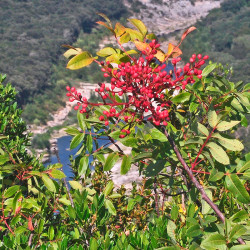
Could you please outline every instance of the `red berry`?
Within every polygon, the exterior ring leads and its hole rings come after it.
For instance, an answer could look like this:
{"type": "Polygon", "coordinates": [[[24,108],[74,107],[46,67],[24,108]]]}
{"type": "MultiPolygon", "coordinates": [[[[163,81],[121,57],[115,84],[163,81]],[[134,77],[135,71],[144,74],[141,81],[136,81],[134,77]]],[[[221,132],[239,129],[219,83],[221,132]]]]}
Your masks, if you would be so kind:
{"type": "Polygon", "coordinates": [[[70,91],[70,86],[67,86],[66,89],[68,91],[70,91]]]}

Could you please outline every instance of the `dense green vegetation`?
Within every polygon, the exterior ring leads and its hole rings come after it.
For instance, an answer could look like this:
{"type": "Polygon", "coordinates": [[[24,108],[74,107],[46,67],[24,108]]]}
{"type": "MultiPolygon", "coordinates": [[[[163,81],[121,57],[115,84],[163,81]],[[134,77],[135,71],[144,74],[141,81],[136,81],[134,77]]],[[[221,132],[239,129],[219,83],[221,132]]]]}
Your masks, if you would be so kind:
{"type": "Polygon", "coordinates": [[[61,45],[67,43],[71,43],[76,40],[80,32],[90,32],[98,18],[96,12],[102,12],[113,18],[119,18],[123,15],[126,15],[126,10],[121,0],[116,1],[116,5],[112,0],[106,0],[104,5],[102,0],[50,0],[46,1],[32,0],[21,1],[13,0],[2,0],[0,7],[0,49],[1,54],[0,67],[0,71],[7,73],[10,77],[13,84],[19,92],[18,97],[19,104],[23,104],[34,101],[34,95],[41,93],[55,83],[50,77],[53,71],[53,66],[63,51],[61,45]]]}
{"type": "Polygon", "coordinates": [[[246,0],[227,0],[221,4],[221,8],[210,11],[209,15],[196,24],[197,32],[193,34],[185,40],[181,47],[183,51],[183,57],[184,61],[187,61],[194,51],[198,53],[208,54],[210,56],[211,60],[223,63],[233,67],[233,74],[231,79],[235,81],[243,80],[246,83],[250,81],[250,70],[249,66],[250,62],[250,25],[249,21],[250,17],[250,2],[246,0]]]}

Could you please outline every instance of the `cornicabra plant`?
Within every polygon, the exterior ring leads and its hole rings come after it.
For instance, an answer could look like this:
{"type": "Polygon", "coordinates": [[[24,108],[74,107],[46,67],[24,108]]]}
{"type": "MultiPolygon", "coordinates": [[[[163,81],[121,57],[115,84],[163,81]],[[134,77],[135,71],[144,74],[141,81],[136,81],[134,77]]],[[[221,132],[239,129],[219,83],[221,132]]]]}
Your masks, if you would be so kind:
{"type": "MultiPolygon", "coordinates": [[[[78,110],[78,119],[82,131],[72,133],[72,128],[68,128],[68,132],[75,135],[70,146],[75,147],[83,141],[87,143],[88,154],[92,152],[95,158],[100,160],[100,156],[104,151],[103,147],[99,148],[94,151],[90,144],[93,135],[96,139],[104,135],[117,147],[118,153],[112,151],[104,162],[104,170],[109,171],[121,155],[122,159],[121,174],[126,174],[132,164],[136,164],[142,173],[156,180],[156,187],[161,182],[171,188],[177,180],[172,180],[172,184],[163,181],[158,176],[171,176],[168,166],[172,167],[172,177],[177,174],[182,177],[187,189],[192,191],[192,185],[198,189],[202,199],[208,203],[221,221],[225,223],[225,216],[219,207],[218,201],[214,201],[211,190],[220,188],[232,194],[238,206],[244,207],[250,200],[247,190],[248,185],[246,181],[249,177],[249,155],[244,160],[240,160],[241,153],[237,153],[245,148],[240,141],[232,138],[228,133],[222,134],[221,132],[232,130],[237,124],[248,125],[244,114],[249,112],[249,84],[243,86],[242,81],[235,84],[226,79],[225,74],[218,69],[216,63],[211,63],[201,71],[201,67],[209,57],[193,54],[189,62],[183,67],[177,67],[182,53],[179,47],[185,38],[196,27],[191,27],[184,32],[178,45],[169,44],[167,54],[160,49],[160,45],[155,35],[148,32],[147,27],[138,19],[127,19],[136,29],[128,28],[118,23],[113,27],[111,22],[104,14],[100,14],[107,22],[96,22],[110,30],[118,44],[119,48],[106,47],[97,52],[97,56],[93,57],[86,51],[69,46],[64,55],[70,59],[66,68],[74,70],[87,66],[93,62],[98,63],[109,82],[99,83],[99,87],[95,91],[103,101],[99,103],[91,103],[84,96],[73,87],[67,86],[69,101],[77,101],[74,110],[78,110]],[[123,145],[132,147],[132,155],[126,155],[120,147],[114,141],[119,140],[123,145]],[[84,137],[85,131],[89,127],[86,122],[91,123],[95,131],[99,130],[99,134],[89,131],[86,142],[84,137]],[[172,63],[174,69],[166,69],[168,62],[172,63]],[[130,50],[124,48],[127,43],[134,47],[130,50]],[[156,139],[162,148],[153,145],[156,139]],[[98,57],[104,57],[106,61],[97,61],[98,57]],[[216,182],[220,183],[217,188],[213,185],[216,182]],[[190,178],[187,182],[186,175],[190,178]]],[[[230,243],[225,237],[217,236],[222,240],[223,244],[230,243]]],[[[245,244],[244,240],[238,237],[238,243],[245,244]]],[[[85,150],[82,146],[79,152],[84,154],[85,150]]]]}

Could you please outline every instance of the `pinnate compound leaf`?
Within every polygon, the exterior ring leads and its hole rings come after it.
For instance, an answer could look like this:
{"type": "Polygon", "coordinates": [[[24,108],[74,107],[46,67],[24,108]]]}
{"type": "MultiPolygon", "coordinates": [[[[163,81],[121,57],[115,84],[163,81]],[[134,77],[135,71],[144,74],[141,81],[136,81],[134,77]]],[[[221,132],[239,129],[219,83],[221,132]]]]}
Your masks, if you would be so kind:
{"type": "Polygon", "coordinates": [[[110,171],[119,158],[119,155],[116,153],[110,153],[107,158],[104,165],[104,171],[110,171]]]}
{"type": "Polygon", "coordinates": [[[220,234],[216,233],[214,233],[207,237],[203,242],[202,240],[201,247],[202,247],[206,249],[207,247],[210,248],[217,248],[219,246],[226,245],[226,240],[224,236],[220,234]]]}
{"type": "Polygon", "coordinates": [[[205,77],[207,76],[216,68],[217,64],[215,63],[211,64],[210,64],[205,67],[202,72],[202,76],[205,77]]]}
{"type": "Polygon", "coordinates": [[[191,95],[190,93],[186,92],[184,93],[182,93],[172,98],[171,101],[176,104],[181,103],[182,103],[189,100],[191,95]]]}
{"type": "Polygon", "coordinates": [[[14,195],[15,193],[16,195],[16,193],[20,188],[20,186],[19,185],[15,185],[10,187],[4,192],[4,198],[8,198],[14,195]]]}
{"type": "Polygon", "coordinates": [[[224,147],[230,150],[235,151],[240,151],[244,149],[244,146],[239,140],[235,139],[229,139],[222,136],[218,133],[216,133],[212,135],[213,138],[217,138],[219,143],[224,147]]]}
{"type": "Polygon", "coordinates": [[[115,215],[116,215],[116,210],[113,204],[110,200],[106,199],[104,202],[105,206],[108,210],[110,214],[115,215]]]}
{"type": "Polygon", "coordinates": [[[209,125],[213,128],[217,125],[218,121],[218,117],[216,113],[216,111],[212,110],[211,109],[208,113],[208,119],[209,125]]]}
{"type": "Polygon", "coordinates": [[[87,66],[93,62],[96,59],[92,57],[88,52],[85,51],[75,56],[68,62],[67,67],[68,68],[72,70],[76,70],[87,66]]]}
{"type": "Polygon", "coordinates": [[[50,179],[48,175],[44,174],[42,174],[42,179],[44,183],[44,184],[47,188],[48,190],[52,192],[56,192],[56,187],[52,179],[51,178],[50,179]]]}
{"type": "Polygon", "coordinates": [[[229,174],[228,176],[227,174],[225,181],[227,189],[235,195],[238,201],[239,201],[246,204],[250,202],[250,197],[244,186],[239,178],[236,174],[229,174]]]}
{"type": "Polygon", "coordinates": [[[230,162],[229,158],[227,154],[223,149],[223,148],[218,145],[217,144],[213,142],[210,142],[205,146],[208,147],[210,152],[215,159],[216,160],[221,163],[221,164],[226,165],[230,164],[230,162]]]}
{"type": "Polygon", "coordinates": [[[147,33],[147,28],[144,23],[140,20],[136,19],[128,19],[128,21],[134,25],[140,32],[143,36],[144,38],[147,33]]]}
{"type": "Polygon", "coordinates": [[[124,155],[123,158],[121,166],[121,174],[124,175],[128,172],[131,167],[131,156],[127,155],[124,155]]]}
{"type": "Polygon", "coordinates": [[[217,126],[217,130],[220,131],[225,131],[230,129],[240,123],[240,121],[234,121],[226,122],[228,121],[224,121],[220,122],[217,126]]]}
{"type": "Polygon", "coordinates": [[[235,241],[235,240],[243,235],[247,232],[247,230],[244,226],[240,225],[235,225],[232,229],[230,233],[229,238],[231,242],[235,241]]]}
{"type": "Polygon", "coordinates": [[[80,133],[82,134],[79,134],[73,137],[73,138],[70,144],[70,148],[71,150],[77,147],[82,141],[84,139],[85,133],[80,133]]]}

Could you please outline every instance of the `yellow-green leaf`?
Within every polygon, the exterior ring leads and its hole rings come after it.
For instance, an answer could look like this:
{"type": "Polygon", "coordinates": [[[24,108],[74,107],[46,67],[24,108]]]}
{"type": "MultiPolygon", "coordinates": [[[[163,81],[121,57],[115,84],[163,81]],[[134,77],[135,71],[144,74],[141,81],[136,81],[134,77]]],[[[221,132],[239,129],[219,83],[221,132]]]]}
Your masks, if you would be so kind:
{"type": "Polygon", "coordinates": [[[131,156],[124,155],[123,158],[121,166],[121,174],[123,175],[127,173],[131,167],[131,156]]]}
{"type": "Polygon", "coordinates": [[[81,191],[83,188],[83,187],[79,182],[75,181],[69,181],[70,186],[74,189],[79,190],[81,191]]]}
{"type": "Polygon", "coordinates": [[[67,67],[68,68],[72,70],[76,70],[87,66],[93,62],[96,59],[92,57],[88,52],[85,51],[75,56],[68,62],[67,67]]]}
{"type": "Polygon", "coordinates": [[[147,28],[144,23],[140,20],[136,19],[128,19],[128,21],[134,25],[140,32],[143,36],[144,38],[147,33],[147,28]]]}
{"type": "Polygon", "coordinates": [[[98,56],[105,57],[109,56],[113,54],[116,54],[117,53],[115,49],[110,47],[106,47],[102,49],[96,53],[98,56]]]}
{"type": "Polygon", "coordinates": [[[132,41],[136,40],[143,41],[143,35],[139,32],[135,30],[128,28],[126,28],[126,34],[127,32],[130,36],[132,41]]]}
{"type": "Polygon", "coordinates": [[[226,165],[230,164],[230,161],[228,156],[225,151],[224,151],[222,147],[221,147],[215,143],[214,142],[210,142],[205,146],[209,148],[209,150],[214,158],[219,162],[224,165],[226,165]]]}
{"type": "Polygon", "coordinates": [[[63,55],[65,56],[63,57],[70,58],[72,56],[74,56],[80,54],[82,51],[82,49],[78,48],[73,48],[75,49],[70,49],[66,51],[63,55]]]}
{"type": "Polygon", "coordinates": [[[212,110],[211,109],[208,113],[208,119],[209,125],[213,128],[217,125],[218,121],[218,117],[216,113],[216,111],[212,110]]]}
{"type": "Polygon", "coordinates": [[[226,122],[228,121],[224,121],[220,122],[217,126],[217,130],[220,131],[225,131],[230,129],[240,123],[240,121],[234,121],[226,122]]]}
{"type": "Polygon", "coordinates": [[[222,136],[218,133],[216,133],[212,135],[213,138],[217,138],[219,143],[224,147],[230,150],[235,151],[240,151],[244,149],[244,146],[239,140],[235,139],[229,139],[222,136]]]}

